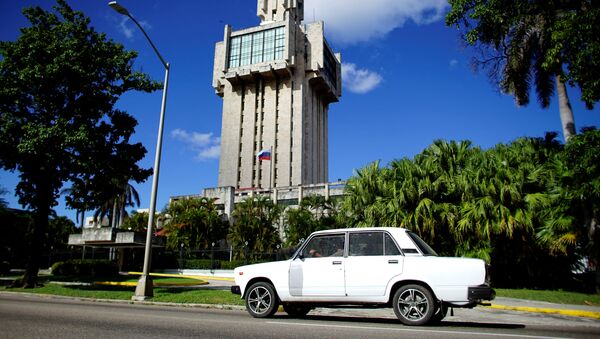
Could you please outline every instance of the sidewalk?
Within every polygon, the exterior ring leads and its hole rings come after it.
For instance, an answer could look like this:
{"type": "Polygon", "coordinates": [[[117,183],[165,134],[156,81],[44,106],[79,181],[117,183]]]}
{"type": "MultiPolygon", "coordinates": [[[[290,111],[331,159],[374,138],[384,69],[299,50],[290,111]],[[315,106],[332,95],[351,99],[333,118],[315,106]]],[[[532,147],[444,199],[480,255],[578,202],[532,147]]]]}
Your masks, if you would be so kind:
{"type": "Polygon", "coordinates": [[[486,306],[493,309],[540,313],[555,314],[600,319],[600,306],[577,305],[565,304],[558,304],[540,301],[508,298],[501,297],[497,297],[491,302],[491,306],[486,306]]]}

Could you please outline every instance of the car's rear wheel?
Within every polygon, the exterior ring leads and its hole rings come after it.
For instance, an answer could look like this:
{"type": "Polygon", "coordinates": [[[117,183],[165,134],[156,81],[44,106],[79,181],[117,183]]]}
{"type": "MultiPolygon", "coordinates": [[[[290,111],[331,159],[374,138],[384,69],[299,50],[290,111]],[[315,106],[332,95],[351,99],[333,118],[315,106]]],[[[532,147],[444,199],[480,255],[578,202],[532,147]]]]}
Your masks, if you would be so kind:
{"type": "Polygon", "coordinates": [[[448,307],[442,303],[440,303],[440,306],[436,308],[436,310],[431,319],[429,323],[432,324],[439,324],[446,316],[448,311],[448,307]]]}
{"type": "Polygon", "coordinates": [[[266,282],[257,282],[249,287],[245,300],[246,308],[250,315],[256,318],[264,318],[272,316],[277,310],[279,305],[279,301],[274,288],[272,285],[266,282]]]}
{"type": "Polygon", "coordinates": [[[393,306],[395,314],[402,323],[406,325],[422,325],[427,323],[433,316],[435,309],[435,302],[432,293],[425,287],[418,285],[405,285],[396,291],[393,301],[393,306]]]}
{"type": "Polygon", "coordinates": [[[293,317],[303,317],[307,315],[310,311],[311,307],[305,305],[284,303],[283,306],[284,311],[290,316],[293,317]]]}

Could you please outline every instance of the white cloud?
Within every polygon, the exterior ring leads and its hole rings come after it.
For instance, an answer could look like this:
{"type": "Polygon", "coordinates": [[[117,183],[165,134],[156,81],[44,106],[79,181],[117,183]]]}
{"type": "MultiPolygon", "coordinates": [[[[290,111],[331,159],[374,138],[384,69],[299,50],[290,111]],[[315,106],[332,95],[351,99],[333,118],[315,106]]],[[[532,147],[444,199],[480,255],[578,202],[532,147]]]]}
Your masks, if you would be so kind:
{"type": "Polygon", "coordinates": [[[213,133],[206,133],[190,132],[180,129],[176,129],[170,132],[173,139],[181,141],[187,145],[196,154],[195,159],[202,160],[217,159],[220,155],[220,137],[213,137],[213,133]]]}
{"type": "MultiPolygon", "coordinates": [[[[140,31],[138,27],[132,27],[136,25],[127,17],[122,17],[118,24],[118,27],[123,34],[127,39],[132,39],[136,30],[140,31]]],[[[138,21],[141,26],[147,31],[151,29],[153,27],[146,21],[138,21]]]]}
{"type": "Polygon", "coordinates": [[[325,21],[325,28],[330,39],[342,44],[351,44],[370,40],[376,38],[381,38],[391,31],[404,25],[406,21],[410,20],[417,24],[428,24],[442,19],[448,4],[447,0],[312,0],[305,0],[305,22],[311,22],[317,20],[325,21]]]}
{"type": "Polygon", "coordinates": [[[381,75],[375,72],[365,69],[358,69],[356,65],[351,63],[342,63],[342,78],[344,83],[344,87],[348,88],[349,91],[360,94],[363,94],[371,91],[380,84],[383,79],[381,75]]]}
{"type": "Polygon", "coordinates": [[[127,21],[129,21],[129,18],[125,17],[123,17],[120,21],[119,23],[119,27],[121,31],[125,36],[127,39],[131,39],[133,36],[133,29],[132,29],[126,25],[127,21]]]}

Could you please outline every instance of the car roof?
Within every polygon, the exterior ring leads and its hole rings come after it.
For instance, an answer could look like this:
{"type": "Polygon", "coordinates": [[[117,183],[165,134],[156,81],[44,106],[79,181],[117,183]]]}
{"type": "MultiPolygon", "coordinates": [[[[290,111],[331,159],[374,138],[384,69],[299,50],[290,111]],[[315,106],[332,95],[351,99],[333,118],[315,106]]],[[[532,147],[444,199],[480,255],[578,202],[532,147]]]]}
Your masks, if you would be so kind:
{"type": "Polygon", "coordinates": [[[357,228],[346,228],[334,229],[318,231],[314,232],[314,234],[324,234],[331,233],[348,232],[357,231],[361,232],[368,231],[387,231],[396,232],[401,231],[406,232],[406,229],[397,227],[361,227],[357,228]]]}

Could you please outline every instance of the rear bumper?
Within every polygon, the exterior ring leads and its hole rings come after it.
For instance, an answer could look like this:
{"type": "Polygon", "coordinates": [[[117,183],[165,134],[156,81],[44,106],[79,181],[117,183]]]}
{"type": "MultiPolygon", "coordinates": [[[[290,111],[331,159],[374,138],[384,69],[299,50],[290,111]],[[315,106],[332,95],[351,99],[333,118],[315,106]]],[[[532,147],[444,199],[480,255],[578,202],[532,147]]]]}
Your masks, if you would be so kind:
{"type": "Polygon", "coordinates": [[[474,286],[468,287],[468,300],[471,302],[478,302],[484,300],[493,300],[496,295],[495,291],[487,285],[480,285],[478,286],[474,286]]]}
{"type": "Polygon", "coordinates": [[[239,295],[241,295],[241,291],[240,286],[234,285],[235,286],[231,286],[231,293],[239,295]]]}

